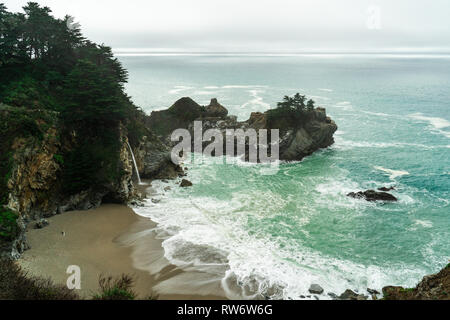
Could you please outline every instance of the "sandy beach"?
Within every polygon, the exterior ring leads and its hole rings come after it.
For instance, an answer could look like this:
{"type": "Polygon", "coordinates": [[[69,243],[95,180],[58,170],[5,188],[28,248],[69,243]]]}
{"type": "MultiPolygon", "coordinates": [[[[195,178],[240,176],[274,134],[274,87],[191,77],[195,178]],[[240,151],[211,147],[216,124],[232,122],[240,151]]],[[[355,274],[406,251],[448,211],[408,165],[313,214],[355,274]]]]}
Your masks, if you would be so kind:
{"type": "MultiPolygon", "coordinates": [[[[124,273],[134,276],[136,281],[134,289],[140,299],[146,299],[150,296],[158,296],[158,300],[179,299],[198,300],[223,299],[220,295],[202,294],[188,288],[181,294],[156,293],[153,288],[163,281],[171,278],[176,279],[185,273],[174,266],[161,263],[160,271],[156,274],[146,271],[146,262],[138,259],[141,254],[133,248],[133,235],[155,224],[150,220],[136,215],[131,208],[121,205],[108,204],[94,210],[69,212],[49,218],[50,225],[42,229],[33,229],[34,223],[30,224],[30,228],[27,233],[27,238],[31,247],[18,262],[29,274],[44,277],[50,277],[56,283],[65,284],[69,276],[66,272],[68,266],[73,265],[79,266],[81,270],[81,289],[78,293],[83,297],[89,298],[98,291],[98,280],[100,275],[118,276],[124,273]],[[196,294],[185,294],[191,292],[196,294]]],[[[153,254],[151,259],[160,260],[164,259],[160,240],[145,236],[146,245],[153,254]]],[[[147,261],[148,265],[156,261],[147,261]]]]}

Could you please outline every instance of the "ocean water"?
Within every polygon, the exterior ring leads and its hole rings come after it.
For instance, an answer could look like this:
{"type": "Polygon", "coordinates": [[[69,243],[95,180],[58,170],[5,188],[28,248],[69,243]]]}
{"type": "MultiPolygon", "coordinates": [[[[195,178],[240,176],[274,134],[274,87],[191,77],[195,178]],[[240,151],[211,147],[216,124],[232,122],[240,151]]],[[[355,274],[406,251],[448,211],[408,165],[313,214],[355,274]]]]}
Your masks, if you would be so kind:
{"type": "Polygon", "coordinates": [[[204,55],[119,56],[131,76],[126,88],[135,103],[148,112],[169,107],[179,98],[189,96],[201,104],[208,104],[211,98],[216,98],[241,120],[247,119],[251,112],[268,110],[285,96],[299,92],[313,98],[319,106],[323,106],[339,126],[334,145],[299,162],[282,164],[276,175],[261,175],[257,166],[233,164],[221,165],[208,160],[202,164],[189,166],[188,177],[195,185],[191,188],[183,189],[159,181],[152,183],[160,203],[147,202],[146,207],[136,208],[137,213],[150,218],[159,225],[153,231],[162,239],[166,259],[182,269],[200,271],[205,286],[218,281],[228,298],[246,298],[299,299],[307,295],[311,283],[318,283],[328,292],[340,294],[347,288],[364,293],[368,287],[380,290],[385,285],[414,286],[424,275],[436,272],[449,262],[450,254],[450,57],[418,56],[322,55],[296,56],[204,55]],[[395,185],[399,203],[370,203],[345,197],[348,192],[395,185]],[[169,185],[173,186],[170,191],[163,191],[169,185]]]}

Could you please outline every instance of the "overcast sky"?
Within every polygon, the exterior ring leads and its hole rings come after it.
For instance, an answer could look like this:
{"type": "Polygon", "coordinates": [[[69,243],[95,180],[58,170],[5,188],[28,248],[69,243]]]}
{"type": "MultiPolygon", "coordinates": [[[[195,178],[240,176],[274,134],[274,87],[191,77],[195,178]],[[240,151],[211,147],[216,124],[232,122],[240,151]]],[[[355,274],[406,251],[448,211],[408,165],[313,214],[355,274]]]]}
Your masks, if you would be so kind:
{"type": "MultiPolygon", "coordinates": [[[[107,44],[116,49],[125,48],[136,48],[166,51],[240,51],[259,52],[326,51],[443,51],[450,52],[450,0],[259,0],[42,0],[37,2],[50,7],[58,18],[67,14],[72,15],[81,24],[84,35],[95,42],[107,44]]],[[[1,0],[11,11],[20,11],[27,1],[15,0],[1,0]]]]}

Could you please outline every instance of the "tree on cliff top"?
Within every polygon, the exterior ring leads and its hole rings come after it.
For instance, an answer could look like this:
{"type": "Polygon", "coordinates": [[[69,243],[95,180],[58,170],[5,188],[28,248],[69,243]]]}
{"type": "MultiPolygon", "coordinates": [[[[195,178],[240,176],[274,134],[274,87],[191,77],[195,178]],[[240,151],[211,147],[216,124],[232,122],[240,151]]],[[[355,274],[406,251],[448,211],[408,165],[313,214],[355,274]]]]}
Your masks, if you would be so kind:
{"type": "MultiPolygon", "coordinates": [[[[5,5],[0,3],[0,102],[11,106],[26,114],[29,108],[39,113],[44,109],[56,111],[61,121],[58,122],[61,138],[70,140],[69,147],[64,149],[63,183],[74,186],[67,193],[80,191],[89,187],[101,187],[119,176],[121,172],[118,165],[120,144],[119,138],[120,128],[131,128],[133,136],[129,143],[137,143],[142,135],[146,132],[142,123],[136,120],[141,114],[123,90],[129,76],[109,47],[96,44],[84,38],[79,28],[70,16],[60,19],[53,17],[50,9],[35,2],[29,2],[23,8],[23,13],[14,13],[8,12],[5,5]]],[[[4,120],[0,118],[0,127],[4,120]]]]}
{"type": "Polygon", "coordinates": [[[307,120],[309,119],[311,114],[315,107],[315,103],[312,99],[308,100],[306,96],[299,93],[296,93],[293,97],[285,96],[282,102],[277,103],[277,108],[268,111],[268,119],[267,123],[270,128],[282,128],[287,126],[292,127],[296,127],[304,125],[307,120]]]}

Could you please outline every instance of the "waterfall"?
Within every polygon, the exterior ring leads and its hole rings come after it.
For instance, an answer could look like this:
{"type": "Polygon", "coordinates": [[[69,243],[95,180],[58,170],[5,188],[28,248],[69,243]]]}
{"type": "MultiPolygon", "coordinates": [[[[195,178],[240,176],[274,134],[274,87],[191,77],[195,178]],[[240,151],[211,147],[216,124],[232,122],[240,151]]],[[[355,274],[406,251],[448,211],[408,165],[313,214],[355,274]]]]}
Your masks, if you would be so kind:
{"type": "Polygon", "coordinates": [[[131,146],[127,140],[127,144],[131,153],[134,166],[137,176],[139,185],[140,184],[142,184],[139,173],[137,166],[137,165],[133,151],[131,147],[131,146]]]}

